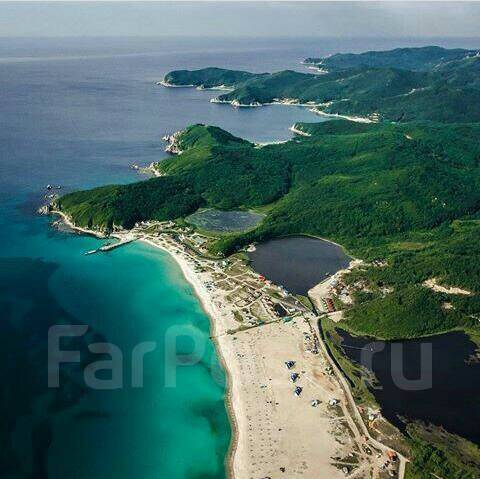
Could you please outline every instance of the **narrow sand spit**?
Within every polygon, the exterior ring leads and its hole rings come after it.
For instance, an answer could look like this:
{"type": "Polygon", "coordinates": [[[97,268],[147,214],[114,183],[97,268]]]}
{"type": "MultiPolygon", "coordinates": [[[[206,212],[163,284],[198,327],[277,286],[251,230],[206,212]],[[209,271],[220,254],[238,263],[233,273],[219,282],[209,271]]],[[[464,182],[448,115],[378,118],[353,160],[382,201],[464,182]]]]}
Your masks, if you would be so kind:
{"type": "Polygon", "coordinates": [[[363,263],[362,260],[355,259],[350,262],[348,268],[338,271],[334,274],[308,291],[308,295],[318,312],[325,312],[325,307],[323,303],[323,299],[327,297],[331,296],[331,291],[334,284],[338,282],[341,277],[346,273],[357,267],[363,263]]]}

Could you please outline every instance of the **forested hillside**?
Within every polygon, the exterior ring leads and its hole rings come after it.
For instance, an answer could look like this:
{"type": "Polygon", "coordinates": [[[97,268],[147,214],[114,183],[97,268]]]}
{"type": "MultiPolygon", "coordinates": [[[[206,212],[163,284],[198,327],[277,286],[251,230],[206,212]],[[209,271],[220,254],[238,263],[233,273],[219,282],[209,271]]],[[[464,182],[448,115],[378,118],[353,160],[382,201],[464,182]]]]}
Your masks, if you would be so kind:
{"type": "Polygon", "coordinates": [[[479,58],[474,51],[429,48],[330,56],[329,65],[335,65],[335,71],[325,75],[312,75],[290,71],[273,74],[255,74],[210,68],[194,72],[180,71],[167,74],[166,83],[212,87],[233,87],[233,91],[219,97],[225,101],[268,103],[276,99],[296,98],[300,102],[331,102],[325,108],[351,114],[381,111],[384,117],[403,119],[424,118],[440,120],[436,122],[384,122],[365,124],[342,121],[294,125],[302,133],[287,143],[259,147],[212,126],[195,125],[174,136],[175,145],[182,153],[157,164],[162,176],[130,185],[114,185],[64,196],[57,203],[78,225],[109,230],[115,227],[131,228],[138,221],[183,218],[204,206],[223,209],[260,208],[266,213],[265,221],[248,233],[222,236],[213,247],[214,252],[231,253],[251,242],[291,234],[310,234],[329,238],[343,245],[355,256],[368,260],[379,259],[383,267],[371,266],[350,276],[350,281],[364,284],[352,308],[347,312],[348,326],[353,331],[385,338],[414,337],[458,327],[472,326],[478,324],[480,308],[480,245],[480,125],[471,122],[480,118],[479,58]],[[441,284],[464,288],[470,294],[448,297],[425,287],[422,283],[433,278],[441,284]]]}
{"type": "Polygon", "coordinates": [[[320,66],[329,71],[360,67],[391,68],[395,68],[419,71],[429,71],[434,69],[449,62],[463,59],[469,56],[473,56],[477,54],[478,50],[455,49],[448,49],[436,46],[425,46],[427,47],[399,48],[387,51],[370,51],[358,54],[346,53],[338,53],[327,57],[319,58],[307,58],[304,63],[320,66]]]}
{"type": "Polygon", "coordinates": [[[455,299],[456,308],[448,311],[441,308],[441,296],[418,285],[434,276],[444,283],[462,287],[480,294],[480,265],[471,259],[478,257],[480,226],[480,125],[360,124],[337,120],[318,124],[297,124],[297,128],[312,136],[299,136],[287,143],[258,148],[217,128],[198,125],[188,128],[178,137],[185,152],[158,164],[158,168],[165,176],[130,185],[105,187],[67,195],[59,200],[59,205],[78,225],[99,228],[112,228],[114,224],[128,228],[138,221],[153,219],[162,220],[184,217],[202,207],[213,206],[222,209],[268,207],[266,219],[250,233],[222,237],[215,246],[218,251],[230,253],[251,242],[288,234],[304,233],[330,238],[346,246],[354,255],[367,259],[387,260],[388,267],[370,268],[361,275],[371,283],[369,295],[358,296],[357,307],[348,312],[354,318],[352,329],[383,337],[415,336],[474,323],[471,314],[478,309],[478,295],[455,299]],[[389,295],[382,293],[386,284],[396,292],[389,295]],[[396,320],[403,312],[404,322],[396,320]]]}
{"type": "MultiPolygon", "coordinates": [[[[319,65],[328,69],[330,73],[319,75],[303,73],[288,70],[270,74],[255,74],[211,68],[194,71],[173,71],[164,78],[171,85],[189,85],[205,87],[228,87],[233,90],[218,97],[218,101],[239,105],[254,106],[282,101],[310,104],[325,113],[360,116],[376,119],[399,121],[428,120],[442,122],[465,122],[480,121],[480,56],[473,50],[448,50],[437,47],[426,47],[418,49],[400,49],[387,52],[368,52],[360,55],[346,54],[335,55],[322,60],[319,65]]],[[[317,60],[308,59],[311,63],[317,60]]]]}
{"type": "Polygon", "coordinates": [[[165,84],[170,85],[196,86],[206,88],[213,88],[221,86],[231,86],[248,80],[259,75],[247,72],[239,71],[235,71],[219,68],[211,67],[196,71],[180,70],[167,74],[164,79],[165,84]]]}

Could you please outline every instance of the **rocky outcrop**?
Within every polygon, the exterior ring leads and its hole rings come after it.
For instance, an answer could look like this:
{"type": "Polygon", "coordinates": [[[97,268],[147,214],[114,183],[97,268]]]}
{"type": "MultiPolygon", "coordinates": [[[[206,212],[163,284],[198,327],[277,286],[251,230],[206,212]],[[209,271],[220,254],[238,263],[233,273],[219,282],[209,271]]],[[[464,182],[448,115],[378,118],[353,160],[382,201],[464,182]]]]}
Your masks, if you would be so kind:
{"type": "Polygon", "coordinates": [[[52,212],[53,208],[54,207],[50,204],[46,204],[37,209],[37,213],[41,215],[48,215],[52,212]]]}
{"type": "Polygon", "coordinates": [[[175,154],[177,155],[182,153],[182,150],[180,148],[179,143],[178,143],[181,132],[177,132],[172,135],[165,135],[162,139],[167,142],[167,145],[165,149],[166,152],[171,154],[175,154]]]}

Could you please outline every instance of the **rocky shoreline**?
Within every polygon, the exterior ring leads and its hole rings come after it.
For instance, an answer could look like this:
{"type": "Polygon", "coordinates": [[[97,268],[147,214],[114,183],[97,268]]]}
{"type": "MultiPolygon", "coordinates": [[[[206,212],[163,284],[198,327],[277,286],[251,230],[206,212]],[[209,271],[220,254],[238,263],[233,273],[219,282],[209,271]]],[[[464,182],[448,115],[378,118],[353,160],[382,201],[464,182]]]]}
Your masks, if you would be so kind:
{"type": "Polygon", "coordinates": [[[180,148],[179,144],[179,140],[180,136],[183,132],[184,131],[178,131],[170,135],[166,135],[162,138],[166,143],[167,141],[167,145],[165,148],[165,152],[166,152],[173,155],[178,155],[182,153],[184,151],[180,148]]]}

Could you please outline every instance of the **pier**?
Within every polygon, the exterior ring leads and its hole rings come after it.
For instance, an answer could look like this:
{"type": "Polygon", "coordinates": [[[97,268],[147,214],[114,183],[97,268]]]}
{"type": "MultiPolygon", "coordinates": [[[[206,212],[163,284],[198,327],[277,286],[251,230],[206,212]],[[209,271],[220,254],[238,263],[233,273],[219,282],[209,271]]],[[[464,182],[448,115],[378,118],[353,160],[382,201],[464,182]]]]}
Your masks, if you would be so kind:
{"type": "Polygon", "coordinates": [[[109,244],[106,244],[96,249],[85,252],[85,255],[89,255],[98,253],[103,252],[107,252],[125,245],[130,243],[136,240],[136,238],[134,237],[130,237],[121,240],[117,242],[109,244]]]}

